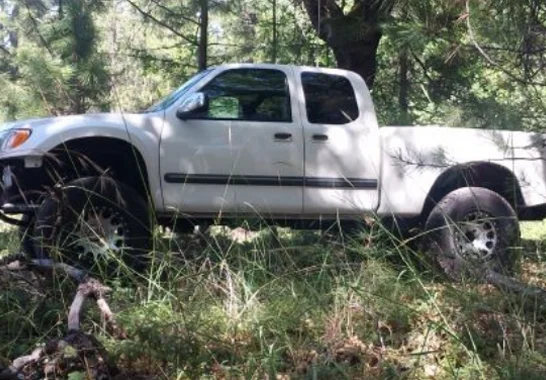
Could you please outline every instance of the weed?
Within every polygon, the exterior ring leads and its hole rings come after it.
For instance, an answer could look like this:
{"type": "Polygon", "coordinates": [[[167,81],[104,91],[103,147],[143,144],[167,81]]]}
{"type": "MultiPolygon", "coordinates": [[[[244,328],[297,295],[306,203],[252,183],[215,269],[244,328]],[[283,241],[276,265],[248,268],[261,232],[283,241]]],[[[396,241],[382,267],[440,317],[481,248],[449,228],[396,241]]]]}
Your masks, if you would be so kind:
{"type": "MultiPolygon", "coordinates": [[[[149,272],[137,274],[127,268],[124,275],[133,276],[134,282],[112,280],[111,306],[130,337],[120,342],[107,335],[98,315],[91,312],[85,318],[85,329],[99,338],[115,361],[130,374],[147,374],[157,378],[179,379],[190,378],[297,378],[308,379],[357,378],[458,378],[540,379],[546,375],[546,322],[539,305],[532,306],[517,297],[478,283],[450,283],[438,278],[413,249],[378,227],[350,234],[325,234],[264,226],[256,232],[215,227],[203,235],[157,234],[149,272]]],[[[0,363],[29,351],[36,345],[62,333],[72,284],[32,279],[5,278],[0,275],[0,363]]],[[[536,225],[524,225],[527,251],[521,275],[528,281],[540,284],[545,280],[541,237],[536,225]]],[[[14,231],[5,231],[0,237],[8,248],[18,240],[14,231]]]]}

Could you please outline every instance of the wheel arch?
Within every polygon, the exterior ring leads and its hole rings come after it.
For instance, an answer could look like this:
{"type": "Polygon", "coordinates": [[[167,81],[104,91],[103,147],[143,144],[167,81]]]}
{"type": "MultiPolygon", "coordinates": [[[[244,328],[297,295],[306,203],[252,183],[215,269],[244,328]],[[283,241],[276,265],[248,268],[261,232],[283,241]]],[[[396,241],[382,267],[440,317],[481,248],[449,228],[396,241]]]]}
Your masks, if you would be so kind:
{"type": "Polygon", "coordinates": [[[438,202],[447,194],[459,188],[472,186],[486,188],[497,193],[507,200],[517,213],[520,209],[524,208],[525,204],[521,189],[519,182],[513,172],[504,166],[494,163],[477,161],[453,166],[446,170],[436,179],[427,195],[420,218],[424,221],[438,202]]]}
{"type": "Polygon", "coordinates": [[[129,142],[116,137],[92,136],[94,137],[80,137],[65,141],[51,149],[46,155],[46,159],[57,165],[61,163],[76,171],[81,169],[84,173],[73,173],[78,176],[85,175],[103,175],[108,170],[107,174],[133,188],[148,202],[150,195],[150,183],[149,172],[142,154],[138,148],[129,142]],[[77,157],[86,158],[74,160],[77,157]]]}

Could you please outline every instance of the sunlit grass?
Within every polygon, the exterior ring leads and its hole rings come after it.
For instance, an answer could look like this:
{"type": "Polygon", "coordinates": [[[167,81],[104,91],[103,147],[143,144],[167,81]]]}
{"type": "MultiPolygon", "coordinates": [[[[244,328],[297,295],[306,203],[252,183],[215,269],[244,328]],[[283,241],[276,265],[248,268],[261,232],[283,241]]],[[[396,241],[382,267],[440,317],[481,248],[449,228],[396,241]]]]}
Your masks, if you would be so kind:
{"type": "Polygon", "coordinates": [[[19,238],[16,227],[7,224],[0,221],[0,257],[4,256],[8,254],[13,253],[19,250],[19,238]]]}
{"type": "Polygon", "coordinates": [[[521,230],[522,238],[525,240],[540,241],[546,239],[546,220],[541,221],[533,222],[521,222],[520,227],[521,225],[521,230]]]}

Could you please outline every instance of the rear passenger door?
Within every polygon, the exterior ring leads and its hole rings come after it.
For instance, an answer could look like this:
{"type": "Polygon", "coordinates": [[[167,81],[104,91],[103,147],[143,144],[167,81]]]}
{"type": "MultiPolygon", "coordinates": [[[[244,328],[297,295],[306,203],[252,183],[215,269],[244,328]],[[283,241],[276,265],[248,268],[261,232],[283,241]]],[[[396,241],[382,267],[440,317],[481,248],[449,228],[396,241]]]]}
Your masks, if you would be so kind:
{"type": "Polygon", "coordinates": [[[304,187],[304,213],[308,215],[329,215],[334,217],[338,214],[358,214],[374,211],[378,205],[378,182],[380,170],[380,151],[378,126],[371,98],[364,82],[358,75],[349,72],[325,69],[308,69],[302,68],[297,70],[297,77],[300,83],[300,98],[302,102],[302,121],[304,133],[305,154],[304,161],[305,174],[304,187]]]}

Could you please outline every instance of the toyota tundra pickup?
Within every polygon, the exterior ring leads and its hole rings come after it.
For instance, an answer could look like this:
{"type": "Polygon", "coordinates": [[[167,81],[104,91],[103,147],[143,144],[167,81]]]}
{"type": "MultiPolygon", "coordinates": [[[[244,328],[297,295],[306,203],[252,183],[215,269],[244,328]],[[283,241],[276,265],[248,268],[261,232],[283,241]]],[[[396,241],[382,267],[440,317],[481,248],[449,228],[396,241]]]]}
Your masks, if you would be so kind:
{"type": "Polygon", "coordinates": [[[97,256],[110,254],[130,256],[148,249],[152,230],[156,223],[186,225],[251,217],[293,227],[316,228],[332,222],[347,223],[362,220],[365,215],[374,215],[391,224],[418,227],[428,232],[430,253],[438,256],[445,271],[456,271],[460,260],[474,258],[497,267],[510,267],[516,258],[512,248],[519,238],[518,220],[540,219],[546,216],[546,168],[544,164],[545,136],[534,133],[425,126],[419,127],[393,126],[380,128],[368,88],[362,78],[353,72],[336,69],[262,64],[227,64],[201,71],[165,98],[143,112],[78,115],[19,121],[2,126],[0,160],[2,175],[1,219],[19,225],[25,232],[25,251],[40,258],[61,251],[79,262],[97,260],[97,256]]]}

